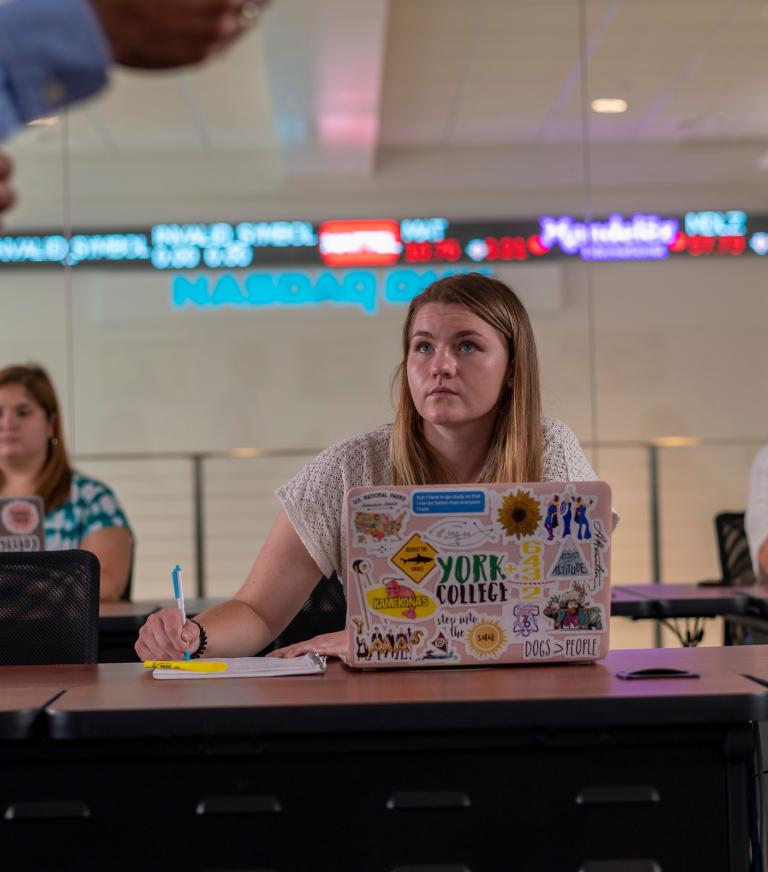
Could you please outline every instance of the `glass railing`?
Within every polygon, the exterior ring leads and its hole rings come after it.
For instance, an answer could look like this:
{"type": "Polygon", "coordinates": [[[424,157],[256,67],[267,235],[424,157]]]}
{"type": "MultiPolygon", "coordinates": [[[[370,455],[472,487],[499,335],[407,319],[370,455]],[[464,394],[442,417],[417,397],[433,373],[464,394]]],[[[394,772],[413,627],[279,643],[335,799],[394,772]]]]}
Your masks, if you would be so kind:
{"type": "MultiPolygon", "coordinates": [[[[280,507],[273,492],[319,452],[315,449],[286,448],[278,450],[240,449],[224,452],[133,454],[86,454],[75,457],[78,468],[109,483],[124,505],[136,533],[137,548],[133,590],[135,598],[166,596],[169,568],[177,562],[185,567],[190,586],[198,595],[225,596],[234,592],[245,577],[280,507]]],[[[751,461],[764,439],[714,440],[685,438],[635,442],[603,442],[583,445],[602,478],[610,483],[621,519],[615,535],[612,556],[612,576],[616,584],[693,581],[720,577],[713,519],[719,511],[744,509],[751,461]]]]}

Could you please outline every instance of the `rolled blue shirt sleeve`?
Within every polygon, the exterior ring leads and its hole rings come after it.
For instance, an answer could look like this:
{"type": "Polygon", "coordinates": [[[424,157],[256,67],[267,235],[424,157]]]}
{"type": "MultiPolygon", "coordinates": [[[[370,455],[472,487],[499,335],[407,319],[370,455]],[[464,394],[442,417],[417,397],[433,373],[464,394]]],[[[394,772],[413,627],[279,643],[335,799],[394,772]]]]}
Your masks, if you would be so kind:
{"type": "Polygon", "coordinates": [[[34,119],[51,114],[100,90],[106,83],[111,59],[108,46],[97,19],[87,0],[0,0],[0,139],[4,138],[16,128],[34,119]]]}

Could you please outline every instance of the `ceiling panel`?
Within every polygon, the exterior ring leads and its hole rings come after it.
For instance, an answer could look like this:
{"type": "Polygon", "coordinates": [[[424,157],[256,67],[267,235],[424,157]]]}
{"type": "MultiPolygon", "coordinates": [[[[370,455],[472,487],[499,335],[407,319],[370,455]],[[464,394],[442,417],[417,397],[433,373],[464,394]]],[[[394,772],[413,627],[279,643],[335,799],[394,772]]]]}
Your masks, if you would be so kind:
{"type": "MultiPolygon", "coordinates": [[[[357,194],[361,204],[390,191],[421,192],[436,199],[449,191],[510,189],[573,191],[583,185],[584,122],[590,138],[593,182],[599,186],[676,184],[690,192],[707,185],[722,192],[729,184],[749,193],[768,189],[768,0],[582,0],[463,0],[273,0],[260,26],[224,56],[200,68],[160,75],[117,71],[111,91],[69,113],[66,132],[82,198],[134,201],[185,186],[182,196],[200,204],[220,191],[222,198],[269,196],[272,203],[293,203],[305,193],[314,202],[357,194]],[[627,98],[630,108],[624,115],[602,116],[585,109],[583,97],[616,96],[627,98]],[[583,95],[582,53],[587,57],[587,95],[583,95]],[[584,53],[580,41],[579,9],[584,9],[584,53]]],[[[54,183],[62,165],[62,125],[26,131],[11,144],[23,172],[34,176],[41,203],[48,188],[46,160],[54,183]]]]}

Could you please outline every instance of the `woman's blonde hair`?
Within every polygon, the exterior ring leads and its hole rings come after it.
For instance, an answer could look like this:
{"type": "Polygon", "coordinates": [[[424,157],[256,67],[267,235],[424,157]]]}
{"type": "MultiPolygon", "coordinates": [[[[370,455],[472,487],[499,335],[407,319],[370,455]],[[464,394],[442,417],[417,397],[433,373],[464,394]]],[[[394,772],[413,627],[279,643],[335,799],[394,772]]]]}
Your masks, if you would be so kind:
{"type": "MultiPolygon", "coordinates": [[[[0,387],[16,384],[21,385],[42,408],[52,428],[52,437],[49,441],[46,459],[37,477],[35,493],[43,498],[46,513],[64,504],[69,498],[72,473],[65,449],[58,399],[50,377],[42,367],[35,365],[12,365],[0,370],[0,387]]],[[[4,475],[0,471],[0,488],[4,483],[4,475]]]]}
{"type": "Polygon", "coordinates": [[[508,382],[499,400],[496,424],[478,482],[509,482],[540,481],[542,465],[542,429],[539,372],[534,335],[528,314],[515,293],[500,281],[473,272],[446,277],[433,283],[411,301],[403,327],[403,357],[393,377],[396,413],[390,443],[394,483],[400,485],[419,485],[446,482],[451,480],[424,438],[422,420],[415,407],[408,384],[407,367],[414,318],[421,307],[430,303],[457,304],[464,306],[494,328],[506,342],[508,353],[508,382]]]}

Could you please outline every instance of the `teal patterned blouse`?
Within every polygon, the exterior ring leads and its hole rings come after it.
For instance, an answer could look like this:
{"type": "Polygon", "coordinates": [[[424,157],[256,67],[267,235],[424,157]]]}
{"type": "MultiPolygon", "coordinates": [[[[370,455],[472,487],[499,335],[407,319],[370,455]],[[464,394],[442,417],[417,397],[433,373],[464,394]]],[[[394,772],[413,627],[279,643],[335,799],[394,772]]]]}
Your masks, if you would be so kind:
{"type": "Polygon", "coordinates": [[[111,527],[124,527],[131,531],[129,522],[117,499],[109,487],[97,480],[89,478],[77,472],[73,472],[69,500],[58,508],[46,514],[44,525],[46,549],[55,551],[79,548],[83,539],[92,532],[111,527]]]}

